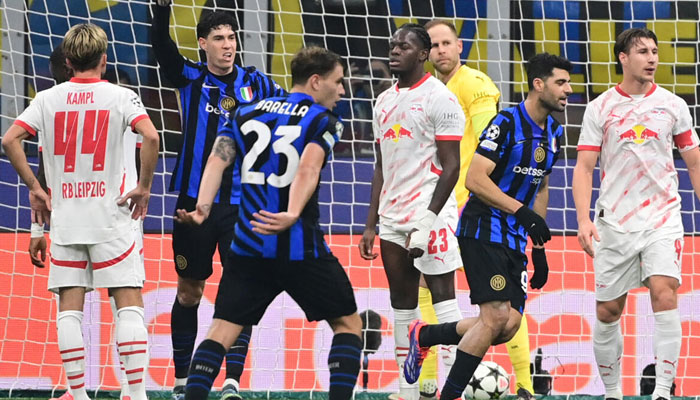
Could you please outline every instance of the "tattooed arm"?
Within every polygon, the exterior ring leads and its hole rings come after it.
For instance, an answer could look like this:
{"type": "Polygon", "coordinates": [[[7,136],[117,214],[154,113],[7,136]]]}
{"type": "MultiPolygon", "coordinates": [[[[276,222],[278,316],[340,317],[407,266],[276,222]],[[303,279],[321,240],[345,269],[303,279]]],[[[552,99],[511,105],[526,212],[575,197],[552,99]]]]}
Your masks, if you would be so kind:
{"type": "Polygon", "coordinates": [[[215,142],[211,153],[207,161],[200,185],[196,208],[194,211],[188,212],[183,209],[178,209],[174,218],[176,222],[191,224],[201,224],[209,215],[213,201],[220,187],[223,173],[226,168],[233,163],[235,156],[235,146],[234,142],[230,137],[224,136],[218,136],[215,142]]]}

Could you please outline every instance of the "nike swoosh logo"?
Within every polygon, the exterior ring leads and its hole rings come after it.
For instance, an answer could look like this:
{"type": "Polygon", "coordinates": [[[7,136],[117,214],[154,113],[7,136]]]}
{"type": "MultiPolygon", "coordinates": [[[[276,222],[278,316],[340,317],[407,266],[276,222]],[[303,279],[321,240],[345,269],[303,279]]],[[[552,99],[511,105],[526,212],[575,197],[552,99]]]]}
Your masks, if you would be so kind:
{"type": "Polygon", "coordinates": [[[208,85],[203,83],[202,86],[203,88],[210,89],[219,89],[219,87],[217,86],[208,85]]]}

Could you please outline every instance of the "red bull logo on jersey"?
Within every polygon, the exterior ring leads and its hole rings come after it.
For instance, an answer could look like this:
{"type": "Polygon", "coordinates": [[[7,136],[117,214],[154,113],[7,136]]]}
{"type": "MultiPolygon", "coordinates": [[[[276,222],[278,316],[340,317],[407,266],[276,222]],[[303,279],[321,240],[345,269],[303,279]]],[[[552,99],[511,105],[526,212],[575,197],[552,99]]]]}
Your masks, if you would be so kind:
{"type": "Polygon", "coordinates": [[[410,130],[406,129],[399,124],[395,124],[384,133],[382,137],[382,141],[387,140],[393,140],[394,142],[398,142],[400,138],[408,138],[413,139],[412,133],[410,130]]]}
{"type": "Polygon", "coordinates": [[[632,128],[626,131],[619,135],[618,143],[622,141],[631,141],[637,144],[645,143],[644,142],[649,139],[654,139],[659,140],[659,136],[657,132],[649,129],[642,125],[637,125],[632,128]]]}

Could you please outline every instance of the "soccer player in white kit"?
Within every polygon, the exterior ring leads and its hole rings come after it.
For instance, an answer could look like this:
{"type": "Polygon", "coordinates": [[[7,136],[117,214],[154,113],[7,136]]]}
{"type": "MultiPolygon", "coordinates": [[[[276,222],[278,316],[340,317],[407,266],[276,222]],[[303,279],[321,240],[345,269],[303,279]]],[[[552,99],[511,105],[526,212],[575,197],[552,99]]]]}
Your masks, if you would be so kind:
{"type": "Polygon", "coordinates": [[[605,398],[621,400],[620,366],[623,344],[619,323],[628,291],[643,285],[649,288],[655,322],[654,335],[654,351],[656,358],[656,386],[651,399],[669,399],[681,346],[681,324],[677,307],[677,291],[681,281],[681,259],[684,232],[681,219],[677,177],[672,151],[675,144],[688,168],[690,179],[696,194],[700,197],[700,152],[689,109],[684,100],[654,83],[654,76],[658,63],[657,39],[654,33],[644,28],[631,28],[621,33],[616,40],[614,51],[623,72],[622,82],[599,96],[586,107],[578,147],[578,156],[573,177],[573,191],[579,227],[578,238],[580,245],[593,259],[595,273],[597,321],[594,330],[594,352],[600,375],[605,387],[605,398]],[[593,170],[600,155],[601,177],[600,195],[595,205],[595,220],[590,220],[590,209],[593,170]]]}
{"type": "Polygon", "coordinates": [[[459,144],[464,132],[465,118],[459,102],[442,82],[425,72],[424,68],[431,46],[430,37],[421,25],[405,24],[396,31],[390,42],[390,71],[398,77],[398,82],[380,95],[374,108],[373,131],[379,148],[373,181],[369,212],[362,239],[359,244],[361,256],[367,260],[378,257],[373,251],[376,225],[378,221],[382,260],[389,284],[391,303],[394,314],[394,334],[396,357],[400,372],[399,397],[405,400],[418,400],[418,383],[407,384],[402,371],[408,350],[408,325],[419,316],[417,308],[419,279],[422,273],[431,292],[438,322],[456,322],[462,318],[455,296],[454,271],[463,265],[454,233],[458,222],[458,212],[454,188],[458,178],[460,161],[459,144]]]}
{"type": "Polygon", "coordinates": [[[143,284],[143,263],[137,247],[138,240],[132,219],[145,218],[158,151],[158,135],[138,96],[130,90],[99,80],[106,67],[107,36],[101,28],[91,24],[79,24],[69,30],[62,45],[69,66],[75,75],[71,80],[39,93],[3,136],[2,144],[12,164],[30,190],[30,200],[34,222],[42,223],[51,218],[51,251],[48,289],[59,294],[59,314],[57,319],[58,343],[69,386],[75,399],[88,399],[84,385],[85,349],[81,333],[82,313],[85,291],[99,287],[108,288],[115,299],[117,307],[116,333],[119,353],[126,371],[131,397],[136,400],[146,400],[144,370],[147,365],[147,333],[144,323],[143,301],[140,290],[143,284]],[[126,194],[124,187],[123,133],[128,125],[144,137],[141,153],[141,178],[135,189],[126,194]],[[26,161],[21,142],[31,135],[39,135],[49,195],[41,187],[26,161]]]}

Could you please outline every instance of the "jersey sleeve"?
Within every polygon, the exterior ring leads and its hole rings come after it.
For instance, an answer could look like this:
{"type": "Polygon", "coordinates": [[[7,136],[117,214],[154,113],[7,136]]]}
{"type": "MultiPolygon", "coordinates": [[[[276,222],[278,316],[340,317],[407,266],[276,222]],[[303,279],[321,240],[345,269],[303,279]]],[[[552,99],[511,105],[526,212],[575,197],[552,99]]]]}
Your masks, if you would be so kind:
{"type": "Polygon", "coordinates": [[[43,129],[43,93],[38,93],[27,108],[20,114],[14,122],[14,124],[23,128],[33,136],[36,136],[38,132],[43,129]]]}
{"type": "Polygon", "coordinates": [[[316,130],[315,134],[311,137],[309,142],[318,144],[323,148],[326,155],[326,160],[329,157],[335,145],[341,138],[344,127],[341,118],[329,112],[318,115],[321,119],[316,130]]]}
{"type": "Polygon", "coordinates": [[[257,99],[264,99],[270,97],[275,97],[284,96],[288,94],[278,83],[268,76],[256,70],[255,75],[255,79],[257,83],[258,91],[258,95],[257,99]]]}
{"type": "Polygon", "coordinates": [[[447,140],[460,141],[464,134],[465,122],[465,116],[460,104],[455,95],[445,88],[445,90],[434,92],[435,95],[430,104],[431,109],[429,117],[433,123],[436,141],[447,140]]]}
{"type": "Polygon", "coordinates": [[[680,153],[693,149],[700,144],[696,133],[693,128],[692,118],[687,103],[681,99],[678,101],[681,103],[677,109],[679,110],[679,115],[676,122],[673,127],[672,133],[674,141],[680,153]]]}
{"type": "Polygon", "coordinates": [[[124,114],[127,123],[135,133],[135,125],[140,121],[144,119],[148,119],[149,117],[143,104],[140,98],[136,93],[129,89],[123,89],[126,91],[126,95],[127,99],[124,103],[124,114]]]}
{"type": "Polygon", "coordinates": [[[497,114],[481,135],[479,144],[475,152],[485,157],[496,163],[500,160],[504,152],[504,149],[508,142],[507,139],[511,134],[513,127],[511,114],[503,112],[497,114]]]}
{"type": "Polygon", "coordinates": [[[603,134],[603,128],[599,120],[599,111],[595,104],[590,104],[586,108],[584,114],[577,149],[579,151],[595,151],[600,152],[601,150],[603,134]]]}

